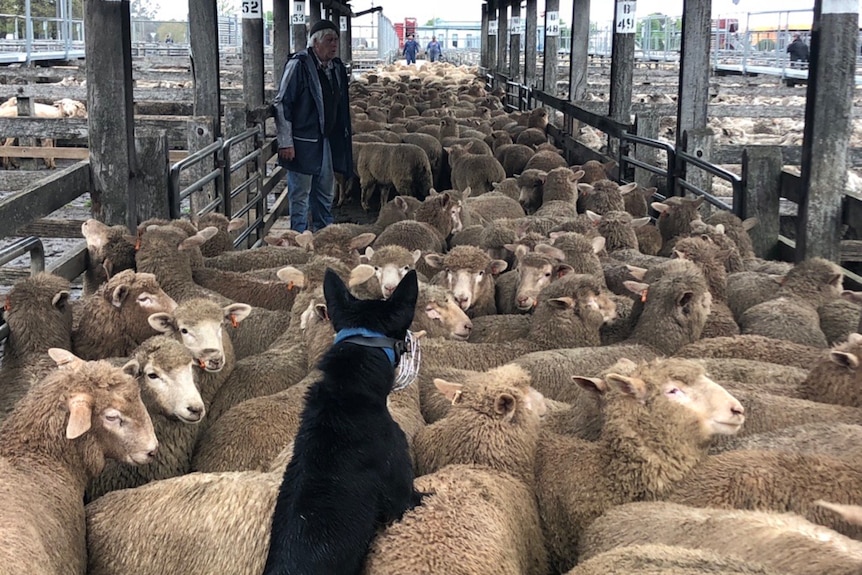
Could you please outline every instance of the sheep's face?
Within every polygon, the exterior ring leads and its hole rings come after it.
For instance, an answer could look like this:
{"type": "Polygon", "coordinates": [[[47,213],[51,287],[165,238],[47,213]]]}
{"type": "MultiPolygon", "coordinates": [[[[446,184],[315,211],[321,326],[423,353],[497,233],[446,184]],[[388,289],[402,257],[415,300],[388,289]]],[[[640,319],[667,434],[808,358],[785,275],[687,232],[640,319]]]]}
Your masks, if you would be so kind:
{"type": "Polygon", "coordinates": [[[563,277],[573,272],[573,268],[565,264],[557,264],[546,261],[530,261],[526,259],[520,259],[517,269],[519,276],[519,285],[516,295],[516,304],[518,309],[522,311],[531,311],[538,303],[538,295],[542,289],[556,279],[563,277]]]}
{"type": "Polygon", "coordinates": [[[148,405],[155,405],[163,415],[177,419],[185,423],[197,423],[205,416],[205,408],[194,378],[193,363],[191,355],[185,347],[177,341],[165,338],[160,346],[144,357],[133,359],[124,366],[124,371],[138,380],[144,397],[148,405]]]}
{"type": "Polygon", "coordinates": [[[721,386],[702,373],[695,380],[686,382],[680,379],[669,379],[662,384],[661,391],[668,400],[684,406],[694,412],[698,418],[701,430],[705,436],[709,437],[715,435],[733,435],[738,432],[744,421],[744,409],[740,402],[721,386]]]}
{"type": "Polygon", "coordinates": [[[446,269],[446,276],[447,287],[452,293],[455,300],[461,309],[465,311],[470,309],[474,303],[479,286],[486,281],[486,273],[484,269],[480,270],[472,270],[468,268],[462,268],[460,269],[446,269]]]}
{"type": "Polygon", "coordinates": [[[391,262],[380,265],[374,265],[374,273],[380,286],[383,298],[388,299],[395,290],[405,275],[413,268],[412,265],[405,262],[391,262]]]}
{"type": "Polygon", "coordinates": [[[453,296],[447,292],[438,297],[430,298],[425,307],[424,312],[429,319],[441,326],[444,336],[450,339],[461,341],[466,341],[469,337],[473,327],[472,322],[462,308],[454,301],[453,296]]]}
{"type": "Polygon", "coordinates": [[[92,218],[87,220],[82,224],[81,229],[82,234],[86,241],[88,249],[91,254],[100,254],[108,240],[108,234],[110,227],[103,223],[92,218]]]}

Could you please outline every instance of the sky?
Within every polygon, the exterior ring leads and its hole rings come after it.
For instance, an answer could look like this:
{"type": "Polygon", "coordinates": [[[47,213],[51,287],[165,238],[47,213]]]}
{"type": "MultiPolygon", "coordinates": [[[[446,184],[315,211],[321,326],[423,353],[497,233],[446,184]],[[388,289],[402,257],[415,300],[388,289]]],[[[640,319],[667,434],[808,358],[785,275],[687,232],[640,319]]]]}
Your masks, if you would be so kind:
{"type": "MultiPolygon", "coordinates": [[[[480,20],[481,0],[434,0],[419,2],[408,0],[352,0],[351,5],[354,11],[364,10],[372,6],[382,6],[384,14],[393,22],[403,21],[407,17],[414,17],[420,25],[433,18],[457,21],[476,21],[480,20]]],[[[753,12],[777,10],[812,9],[815,0],[738,0],[737,5],[731,0],[712,0],[713,15],[718,15],[743,12],[753,12]]],[[[637,0],[637,14],[644,15],[658,12],[671,16],[681,15],[683,0],[637,0]]],[[[162,6],[160,13],[161,18],[187,20],[187,0],[158,0],[162,6]]],[[[601,22],[613,19],[614,2],[610,0],[591,0],[591,21],[601,22]]],[[[560,0],[560,16],[565,21],[571,20],[572,0],[560,0]]],[[[273,0],[263,0],[264,10],[271,10],[273,0]]],[[[540,15],[544,9],[544,0],[539,0],[538,8],[540,15]]],[[[238,11],[241,4],[241,0],[234,0],[238,11]]]]}

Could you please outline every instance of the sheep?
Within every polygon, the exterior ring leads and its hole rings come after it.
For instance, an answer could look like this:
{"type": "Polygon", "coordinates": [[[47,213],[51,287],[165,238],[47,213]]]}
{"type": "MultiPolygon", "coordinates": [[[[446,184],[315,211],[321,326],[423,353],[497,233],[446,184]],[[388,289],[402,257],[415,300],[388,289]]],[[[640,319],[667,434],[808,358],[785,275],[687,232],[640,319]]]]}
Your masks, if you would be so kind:
{"type": "Polygon", "coordinates": [[[504,272],[507,266],[506,262],[501,260],[492,260],[479,249],[472,246],[460,246],[455,248],[445,256],[437,254],[429,254],[424,257],[427,264],[442,271],[431,281],[438,285],[442,285],[451,291],[460,307],[472,317],[493,314],[497,311],[494,300],[494,276],[504,272]]]}
{"type": "Polygon", "coordinates": [[[419,250],[423,252],[431,251],[436,252],[443,251],[446,239],[456,227],[460,228],[460,207],[450,194],[445,192],[441,194],[430,195],[416,211],[416,220],[404,220],[389,225],[374,241],[372,245],[375,249],[390,245],[398,245],[410,251],[419,250]]]}
{"type": "Polygon", "coordinates": [[[547,175],[546,171],[535,169],[524,170],[524,171],[517,176],[517,182],[519,189],[519,196],[518,201],[526,214],[534,214],[542,203],[543,187],[547,175]]]}
{"type": "Polygon", "coordinates": [[[765,432],[757,433],[741,437],[726,438],[713,444],[710,449],[711,454],[732,450],[774,450],[857,459],[862,453],[859,448],[862,443],[862,425],[850,423],[820,423],[816,422],[789,426],[765,432]]]}
{"type": "Polygon", "coordinates": [[[558,151],[543,150],[538,152],[531,156],[523,170],[531,169],[535,169],[549,172],[556,168],[568,168],[565,158],[562,157],[558,151]]]}
{"type": "Polygon", "coordinates": [[[128,228],[124,225],[110,226],[91,218],[81,224],[82,234],[86,241],[88,254],[87,267],[84,274],[83,289],[83,295],[89,295],[95,292],[100,285],[107,281],[108,276],[113,275],[127,269],[135,269],[135,243],[128,232],[128,228]]]}
{"type": "Polygon", "coordinates": [[[781,278],[758,272],[743,271],[743,272],[730,273],[727,277],[727,302],[737,323],[744,312],[748,309],[773,298],[781,286],[781,278]]]}
{"type": "Polygon", "coordinates": [[[633,190],[628,191],[623,194],[625,209],[633,218],[638,218],[648,216],[650,200],[657,191],[657,187],[643,188],[639,186],[633,190]]]}
{"type": "Polygon", "coordinates": [[[830,346],[846,340],[850,333],[856,332],[858,328],[858,320],[862,311],[862,306],[846,299],[842,291],[842,299],[837,299],[820,305],[817,309],[820,328],[830,346]]]}
{"type": "MultiPolygon", "coordinates": [[[[722,253],[726,258],[724,262],[726,269],[729,274],[747,271],[749,267],[754,268],[750,263],[757,260],[743,260],[737,245],[729,236],[725,235],[723,225],[713,226],[705,223],[701,220],[693,220],[690,224],[691,234],[705,236],[718,246],[722,253]]],[[[768,266],[757,265],[754,270],[763,273],[777,273],[767,268],[780,267],[785,267],[777,274],[784,275],[791,265],[783,262],[773,262],[768,266]]]]}
{"type": "Polygon", "coordinates": [[[661,233],[664,243],[662,250],[659,255],[668,255],[672,247],[672,240],[677,237],[684,237],[689,235],[691,231],[691,222],[701,219],[698,209],[704,202],[704,197],[700,196],[696,199],[674,196],[667,199],[663,202],[652,202],[651,207],[660,213],[657,224],[658,229],[661,233]]]}
{"type": "Polygon", "coordinates": [[[465,203],[472,213],[476,215],[478,219],[491,223],[495,220],[504,219],[516,219],[524,216],[525,212],[519,203],[517,197],[513,198],[498,191],[493,191],[474,197],[467,198],[465,203]]]}
{"type": "MultiPolygon", "coordinates": [[[[74,100],[65,98],[54,102],[51,106],[37,102],[33,102],[33,112],[35,117],[42,118],[86,117],[86,110],[83,104],[74,100]]],[[[9,118],[18,117],[17,97],[13,97],[6,101],[0,109],[0,117],[9,118]]],[[[53,156],[48,156],[43,159],[47,169],[56,169],[56,164],[53,156]]],[[[54,147],[54,139],[46,138],[40,143],[44,147],[54,147]]],[[[15,138],[6,138],[2,146],[11,146],[15,138]]],[[[4,158],[2,163],[4,168],[8,168],[11,164],[10,158],[4,158]]]]}
{"type": "MultiPolygon", "coordinates": [[[[862,306],[862,292],[856,292],[848,290],[844,290],[841,295],[844,299],[856,304],[862,306]]],[[[862,333],[862,316],[860,316],[859,326],[855,332],[862,333]]]]}
{"type": "Polygon", "coordinates": [[[529,146],[509,143],[500,146],[494,149],[494,156],[503,168],[507,178],[513,177],[517,174],[522,173],[529,159],[535,154],[535,150],[529,146]]]}
{"type": "Polygon", "coordinates": [[[206,268],[198,268],[193,270],[193,278],[196,284],[216,292],[229,299],[240,301],[259,308],[271,310],[290,310],[296,298],[298,287],[295,282],[291,282],[293,266],[286,266],[276,271],[276,280],[271,280],[254,277],[249,274],[206,268]]]}
{"type": "Polygon", "coordinates": [[[590,522],[612,506],[632,501],[662,497],[671,487],[698,466],[706,454],[706,445],[711,436],[736,433],[744,421],[744,411],[739,401],[705,375],[702,366],[686,360],[667,359],[639,365],[628,375],[609,373],[603,380],[606,389],[603,404],[604,423],[599,440],[594,443],[542,431],[536,456],[537,493],[545,537],[554,567],[562,573],[576,563],[579,544],[584,530],[590,522]]]}
{"type": "Polygon", "coordinates": [[[721,358],[748,359],[775,363],[805,369],[816,363],[823,352],[822,348],[815,348],[790,342],[757,335],[739,335],[704,339],[690,343],[672,353],[677,356],[691,358],[721,358]]]}
{"type": "Polygon", "coordinates": [[[370,207],[369,203],[374,192],[380,187],[380,202],[381,208],[388,200],[388,187],[394,188],[397,194],[405,195],[423,199],[432,185],[432,172],[428,156],[420,146],[404,143],[393,144],[379,143],[367,143],[361,145],[356,161],[357,169],[362,190],[361,199],[361,207],[367,211],[370,207]]]}
{"type": "Polygon", "coordinates": [[[473,146],[472,142],[465,145],[456,144],[446,148],[449,163],[451,170],[451,180],[454,189],[465,190],[468,186],[477,196],[493,190],[492,184],[504,180],[507,175],[502,165],[493,156],[482,154],[471,153],[473,146]]]}
{"type": "Polygon", "coordinates": [[[506,178],[502,181],[492,185],[494,191],[502,194],[512,199],[517,201],[519,194],[516,177],[511,176],[506,178]]]}
{"type": "Polygon", "coordinates": [[[649,223],[649,217],[634,219],[628,212],[611,210],[603,214],[599,214],[587,209],[586,214],[594,224],[599,234],[606,239],[605,249],[610,253],[623,249],[638,249],[639,245],[635,229],[649,223]]]}
{"type": "Polygon", "coordinates": [[[860,365],[860,357],[862,357],[862,336],[858,333],[851,333],[845,343],[837,345],[815,363],[811,368],[806,379],[799,384],[797,392],[800,398],[814,401],[862,408],[862,391],[859,386],[862,381],[860,365]]]}
{"type": "Polygon", "coordinates": [[[210,212],[199,217],[194,217],[191,222],[199,229],[203,229],[210,226],[216,227],[217,231],[216,235],[211,238],[201,246],[201,252],[204,258],[213,257],[225,252],[233,250],[234,246],[230,233],[243,229],[247,223],[241,218],[237,218],[229,219],[226,215],[216,212],[210,212]]]}
{"type": "Polygon", "coordinates": [[[550,169],[547,173],[542,190],[542,201],[543,205],[549,202],[560,201],[571,204],[573,209],[577,202],[578,192],[577,183],[583,175],[582,171],[573,172],[566,167],[550,169]]]}
{"type": "Polygon", "coordinates": [[[383,247],[376,251],[370,246],[366,248],[362,258],[369,263],[363,263],[351,270],[349,285],[353,288],[359,285],[364,285],[368,291],[369,299],[381,298],[385,299],[389,297],[405,274],[415,267],[416,262],[421,256],[421,250],[410,252],[401,246],[390,245],[383,247]]]}
{"type": "Polygon", "coordinates": [[[155,456],[158,444],[150,418],[141,399],[139,388],[131,376],[103,361],[85,362],[64,349],[52,348],[48,352],[61,367],[52,372],[30,390],[0,427],[0,494],[4,503],[0,512],[0,537],[5,542],[0,548],[3,570],[9,573],[70,573],[85,575],[87,559],[85,535],[84,489],[88,481],[101,472],[107,458],[122,460],[128,464],[145,464],[155,456]]]}
{"type": "Polygon", "coordinates": [[[428,158],[432,176],[432,186],[440,188],[442,182],[440,181],[442,168],[443,154],[442,145],[438,139],[428,134],[414,133],[408,133],[401,136],[401,140],[405,143],[416,145],[423,149],[428,158]]]}
{"type": "Polygon", "coordinates": [[[46,354],[49,348],[62,348],[71,350],[72,310],[69,304],[70,284],[66,279],[46,272],[41,272],[16,282],[5,298],[3,316],[10,333],[4,343],[3,361],[0,367],[0,421],[4,418],[30,387],[31,383],[39,380],[53,368],[54,364],[46,354]]]}
{"type": "Polygon", "coordinates": [[[754,511],[703,509],[665,502],[636,502],[623,505],[610,509],[586,529],[581,549],[581,556],[586,559],[611,549],[633,545],[656,544],[670,545],[734,555],[745,561],[758,562],[778,573],[793,575],[819,575],[825,573],[837,575],[850,575],[862,570],[862,544],[790,513],[767,513],[754,511]]]}
{"type": "Polygon", "coordinates": [[[518,277],[517,289],[515,295],[506,304],[507,309],[511,308],[513,303],[519,312],[530,311],[536,307],[539,293],[547,284],[574,272],[574,268],[560,261],[565,257],[563,253],[549,246],[544,246],[544,251],[538,250],[530,253],[524,246],[518,246],[515,252],[518,262],[516,270],[518,277]]]}
{"type": "Polygon", "coordinates": [[[147,321],[151,313],[172,312],[176,307],[177,303],[161,289],[153,274],[137,273],[132,270],[124,270],[111,278],[92,295],[84,298],[80,304],[80,319],[77,327],[72,333],[72,351],[79,357],[88,360],[130,355],[132,351],[146,339],[156,334],[147,321]]]}
{"type": "Polygon", "coordinates": [[[530,146],[534,148],[539,145],[548,141],[548,137],[544,130],[536,128],[528,128],[517,134],[516,143],[530,146]]]}
{"type": "Polygon", "coordinates": [[[490,369],[525,354],[542,349],[576,346],[597,346],[599,342],[599,329],[604,320],[599,301],[603,294],[599,283],[590,276],[569,274],[545,287],[539,296],[539,303],[534,311],[528,336],[522,339],[510,341],[505,344],[474,344],[458,342],[428,342],[424,343],[423,362],[428,370],[438,366],[478,370],[490,369]]]}
{"type": "Polygon", "coordinates": [[[90,481],[87,491],[88,500],[92,500],[112,490],[136,487],[153,480],[179,475],[188,471],[192,448],[197,434],[194,426],[205,417],[206,409],[195,382],[192,354],[183,344],[168,336],[160,335],[146,340],[133,353],[127,363],[123,364],[123,370],[137,380],[144,403],[149,413],[161,448],[153,462],[146,466],[132,467],[109,461],[100,476],[90,481]]]}
{"type": "Polygon", "coordinates": [[[576,232],[559,232],[552,237],[552,246],[563,252],[565,256],[564,262],[572,267],[575,273],[592,275],[604,283],[605,279],[604,269],[597,255],[604,250],[606,239],[602,237],[589,238],[576,232]]]}
{"type": "Polygon", "coordinates": [[[740,330],[742,334],[765,336],[810,347],[827,348],[828,344],[825,336],[820,328],[819,317],[816,310],[801,300],[794,298],[780,297],[756,305],[745,311],[739,319],[740,330]]]}
{"type": "Polygon", "coordinates": [[[742,258],[746,260],[753,259],[754,255],[752,242],[748,232],[758,223],[757,218],[748,218],[744,221],[731,212],[724,210],[719,210],[706,219],[706,223],[715,226],[722,225],[725,233],[736,245],[742,258]]]}
{"type": "Polygon", "coordinates": [[[665,545],[637,545],[613,549],[595,556],[567,572],[566,575],[699,575],[711,574],[732,575],[780,575],[759,564],[742,560],[733,555],[723,555],[712,552],[665,545]]]}
{"type": "Polygon", "coordinates": [[[608,180],[600,180],[591,184],[578,183],[578,201],[577,208],[579,213],[584,213],[589,210],[599,214],[603,214],[609,211],[624,211],[625,205],[623,195],[636,187],[636,183],[620,186],[615,182],[608,180]]]}

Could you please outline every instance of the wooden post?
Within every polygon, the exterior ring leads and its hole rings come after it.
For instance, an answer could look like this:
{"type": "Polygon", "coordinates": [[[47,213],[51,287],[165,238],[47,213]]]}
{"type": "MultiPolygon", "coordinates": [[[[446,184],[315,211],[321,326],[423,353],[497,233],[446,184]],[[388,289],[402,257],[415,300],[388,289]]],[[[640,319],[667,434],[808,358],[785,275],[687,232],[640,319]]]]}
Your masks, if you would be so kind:
{"type": "MultiPolygon", "coordinates": [[[[225,111],[226,137],[230,138],[247,130],[246,111],[244,106],[233,104],[225,104],[225,111]]],[[[248,177],[248,167],[242,167],[232,174],[230,182],[226,182],[227,192],[240,186],[248,177]]],[[[230,161],[233,163],[250,152],[251,148],[247,141],[231,146],[230,153],[230,161]]],[[[248,192],[243,192],[229,202],[231,212],[236,213],[248,202],[248,192]]],[[[230,219],[233,214],[226,214],[230,219]]]]}
{"type": "Polygon", "coordinates": [[[153,130],[135,137],[135,145],[139,168],[130,182],[131,205],[136,207],[132,210],[136,215],[136,224],[151,218],[170,218],[170,213],[166,191],[169,175],[168,139],[166,130],[153,130]]]}
{"type": "Polygon", "coordinates": [[[525,18],[526,18],[524,43],[525,49],[524,84],[530,87],[535,87],[537,78],[537,0],[526,0],[525,18]]]}
{"type": "Polygon", "coordinates": [[[851,0],[815,0],[811,42],[811,58],[809,66],[801,170],[802,199],[799,209],[799,226],[796,247],[796,262],[818,256],[840,263],[840,243],[842,207],[848,162],[848,145],[852,131],[852,116],[855,64],[858,53],[858,3],[851,0]]]}
{"type": "Polygon", "coordinates": [[[264,70],[263,37],[264,32],[262,2],[255,1],[248,4],[252,7],[257,5],[257,11],[250,9],[248,13],[242,12],[242,52],[243,74],[243,93],[246,106],[250,110],[262,106],[264,101],[264,70]]]}
{"type": "Polygon", "coordinates": [[[677,143],[678,148],[682,143],[682,134],[687,131],[705,128],[707,124],[710,67],[709,63],[711,36],[711,0],[684,0],[682,23],[682,44],[680,52],[680,64],[678,96],[677,143]]]}
{"type": "MultiPolygon", "coordinates": [[[[214,142],[215,138],[214,129],[215,119],[208,116],[192,118],[188,121],[187,146],[190,152],[199,150],[214,142]]],[[[197,214],[210,202],[215,198],[215,189],[212,183],[206,185],[203,191],[192,193],[190,200],[191,214],[197,214]]],[[[198,180],[215,167],[212,162],[204,161],[187,169],[192,180],[198,180]]]]}
{"type": "Polygon", "coordinates": [[[350,12],[341,13],[339,21],[340,39],[340,52],[342,60],[348,68],[348,70],[352,69],[352,18],[350,12]]]}
{"type": "Polygon", "coordinates": [[[780,146],[755,146],[744,148],[742,159],[742,177],[746,185],[746,192],[741,199],[742,219],[757,217],[758,224],[749,232],[751,237],[755,255],[765,259],[773,259],[777,257],[780,220],[779,213],[781,188],[780,181],[783,162],[780,146]]]}
{"type": "Polygon", "coordinates": [[[131,44],[129,3],[106,0],[90,0],[84,3],[84,19],[86,29],[99,32],[85,35],[87,105],[88,113],[88,142],[91,172],[93,181],[92,200],[94,216],[110,225],[124,224],[133,231],[137,224],[134,211],[129,209],[129,174],[136,169],[134,134],[131,44]]]}
{"type": "MultiPolygon", "coordinates": [[[[656,140],[658,139],[661,116],[653,110],[637,113],[636,124],[636,135],[656,140]]],[[[634,154],[637,159],[655,166],[657,162],[658,151],[655,147],[636,145],[634,154]]],[[[634,181],[640,186],[645,188],[650,186],[653,174],[649,171],[635,166],[634,181]]]]}
{"type": "Polygon", "coordinates": [[[498,70],[497,62],[498,22],[498,2],[503,0],[488,0],[487,6],[488,6],[489,27],[488,36],[488,68],[491,75],[495,75],[498,70]]]}
{"type": "Polygon", "coordinates": [[[221,104],[219,66],[218,21],[215,0],[189,0],[189,22],[191,53],[192,53],[191,63],[194,88],[194,115],[199,116],[211,116],[214,120],[214,134],[217,138],[221,133],[220,108],[221,104]]]}
{"type": "MultiPolygon", "coordinates": [[[[273,2],[273,83],[276,90],[280,82],[285,64],[290,54],[298,50],[296,46],[301,44],[301,49],[305,47],[305,36],[306,30],[303,17],[303,24],[291,26],[291,12],[300,1],[294,0],[289,2],[284,0],[273,2]],[[291,43],[291,27],[294,39],[293,47],[291,43]]],[[[303,1],[303,14],[305,4],[303,1]]]]}
{"type": "Polygon", "coordinates": [[[484,3],[481,6],[481,26],[480,49],[480,66],[487,69],[489,65],[488,50],[489,52],[489,18],[488,5],[484,3]]]}
{"type": "MultiPolygon", "coordinates": [[[[711,156],[714,133],[710,128],[703,128],[699,129],[691,129],[684,133],[682,150],[702,160],[708,161],[711,156]]],[[[713,176],[697,168],[691,167],[685,173],[685,180],[689,183],[708,193],[711,193],[713,176]]],[[[708,214],[713,209],[711,204],[705,204],[701,209],[704,214],[708,214]]]]}
{"type": "MultiPolygon", "coordinates": [[[[612,44],[609,115],[614,120],[627,124],[631,124],[631,107],[636,23],[635,12],[635,2],[624,2],[618,1],[615,5],[614,17],[615,27],[612,44]]],[[[614,157],[619,144],[615,138],[610,138],[610,156],[614,157]]]]}
{"type": "Polygon", "coordinates": [[[498,54],[497,57],[497,73],[504,74],[508,72],[508,20],[508,6],[509,0],[498,0],[499,9],[498,18],[497,47],[498,54]]]}
{"type": "Polygon", "coordinates": [[[510,43],[509,55],[510,59],[509,76],[514,81],[520,81],[521,35],[521,29],[522,23],[520,17],[520,0],[511,0],[511,18],[510,43]]]}
{"type": "Polygon", "coordinates": [[[573,102],[583,100],[586,96],[588,84],[588,57],[590,26],[590,0],[573,0],[571,31],[570,68],[569,85],[569,100],[573,102]]]}
{"type": "MultiPolygon", "coordinates": [[[[28,117],[35,116],[34,104],[30,96],[17,96],[17,113],[18,117],[28,117]]],[[[20,169],[30,171],[37,169],[37,160],[34,158],[20,158],[19,163],[20,169]]],[[[36,138],[28,137],[18,137],[19,146],[33,147],[37,145],[36,138]]]]}
{"type": "Polygon", "coordinates": [[[309,29],[317,22],[321,20],[322,16],[321,5],[320,0],[309,0],[308,5],[309,12],[308,23],[309,29]]]}
{"type": "Polygon", "coordinates": [[[557,96],[558,59],[559,39],[560,28],[559,23],[559,0],[546,0],[545,7],[544,34],[543,89],[543,91],[553,96],[557,96]]]}

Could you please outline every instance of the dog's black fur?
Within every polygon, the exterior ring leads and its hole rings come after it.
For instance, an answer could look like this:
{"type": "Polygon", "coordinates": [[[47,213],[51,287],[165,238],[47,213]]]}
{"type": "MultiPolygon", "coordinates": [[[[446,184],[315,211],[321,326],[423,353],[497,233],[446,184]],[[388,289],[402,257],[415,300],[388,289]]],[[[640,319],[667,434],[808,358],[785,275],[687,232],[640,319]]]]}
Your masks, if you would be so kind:
{"type": "MultiPolygon", "coordinates": [[[[384,350],[344,341],[333,345],[319,363],[323,377],[314,383],[307,394],[299,431],[295,439],[293,456],[285,470],[273,517],[270,546],[264,575],[351,575],[360,573],[370,543],[377,529],[402,517],[405,512],[420,503],[421,495],[413,489],[413,472],[405,435],[389,414],[386,403],[394,382],[394,369],[384,350]]],[[[323,282],[328,314],[335,330],[360,327],[375,331],[397,340],[403,340],[413,319],[418,290],[416,271],[409,271],[388,300],[359,300],[352,296],[340,278],[328,268],[323,282]]]]}

